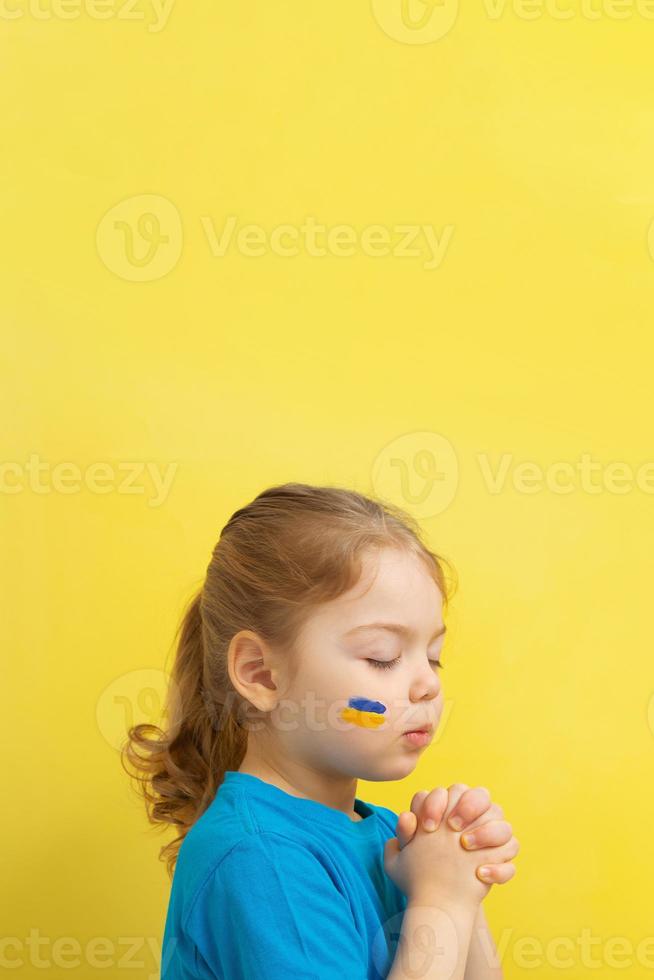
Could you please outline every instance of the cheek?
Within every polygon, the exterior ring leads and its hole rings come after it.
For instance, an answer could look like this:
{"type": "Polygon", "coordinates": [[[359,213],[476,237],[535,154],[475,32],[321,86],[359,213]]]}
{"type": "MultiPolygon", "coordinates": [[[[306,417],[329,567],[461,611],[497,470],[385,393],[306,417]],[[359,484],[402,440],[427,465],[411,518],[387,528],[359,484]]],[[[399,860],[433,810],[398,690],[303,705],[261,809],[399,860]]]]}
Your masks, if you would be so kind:
{"type": "Polygon", "coordinates": [[[348,706],[340,710],[340,718],[345,721],[356,726],[373,730],[383,724],[387,711],[387,706],[382,702],[362,697],[351,697],[348,702],[348,706]]]}

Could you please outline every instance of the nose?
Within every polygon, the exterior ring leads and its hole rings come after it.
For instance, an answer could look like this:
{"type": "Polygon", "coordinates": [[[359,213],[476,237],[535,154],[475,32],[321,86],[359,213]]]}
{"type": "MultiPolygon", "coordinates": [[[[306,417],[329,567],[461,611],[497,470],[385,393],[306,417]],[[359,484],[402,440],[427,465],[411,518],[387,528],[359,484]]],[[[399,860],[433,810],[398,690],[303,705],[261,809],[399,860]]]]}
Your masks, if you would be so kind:
{"type": "Polygon", "coordinates": [[[414,678],[410,690],[410,698],[413,702],[425,699],[430,700],[437,698],[441,690],[441,684],[439,676],[434,672],[434,668],[427,664],[414,678]]]}

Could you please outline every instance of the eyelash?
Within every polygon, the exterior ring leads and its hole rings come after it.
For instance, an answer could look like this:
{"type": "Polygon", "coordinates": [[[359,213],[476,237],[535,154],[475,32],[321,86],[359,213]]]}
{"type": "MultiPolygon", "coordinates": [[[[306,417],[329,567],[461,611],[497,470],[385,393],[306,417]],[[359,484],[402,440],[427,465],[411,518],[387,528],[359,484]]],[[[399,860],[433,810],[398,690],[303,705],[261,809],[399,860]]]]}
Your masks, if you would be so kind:
{"type": "MultiPolygon", "coordinates": [[[[392,669],[398,662],[402,658],[398,657],[391,661],[379,661],[372,659],[368,659],[368,662],[377,669],[392,669]]],[[[444,669],[444,666],[439,659],[435,661],[429,661],[438,668],[444,669]]]]}

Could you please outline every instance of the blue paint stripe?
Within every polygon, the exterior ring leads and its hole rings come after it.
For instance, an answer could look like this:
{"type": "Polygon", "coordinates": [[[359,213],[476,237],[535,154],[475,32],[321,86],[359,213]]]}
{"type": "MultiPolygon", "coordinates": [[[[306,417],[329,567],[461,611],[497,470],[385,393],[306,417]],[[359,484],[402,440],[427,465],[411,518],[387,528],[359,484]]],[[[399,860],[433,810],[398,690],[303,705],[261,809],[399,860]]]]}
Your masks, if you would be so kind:
{"type": "Polygon", "coordinates": [[[376,712],[381,714],[386,712],[386,708],[381,702],[370,700],[363,698],[356,698],[350,698],[348,704],[351,707],[364,711],[376,712]]]}

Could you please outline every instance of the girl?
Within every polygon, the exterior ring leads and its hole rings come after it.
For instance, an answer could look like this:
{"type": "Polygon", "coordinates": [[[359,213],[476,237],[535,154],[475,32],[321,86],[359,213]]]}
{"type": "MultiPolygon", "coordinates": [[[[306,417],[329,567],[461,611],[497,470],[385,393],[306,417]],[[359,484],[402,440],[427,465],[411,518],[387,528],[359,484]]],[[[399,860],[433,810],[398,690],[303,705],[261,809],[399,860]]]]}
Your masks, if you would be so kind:
{"type": "Polygon", "coordinates": [[[503,976],[487,955],[494,950],[479,906],[493,882],[507,881],[518,844],[485,790],[460,784],[414,795],[410,810],[400,815],[356,797],[357,780],[396,781],[410,774],[438,725],[443,705],[439,655],[446,629],[441,613],[449,598],[442,560],[427,548],[413,519],[397,508],[346,489],[291,483],[267,489],[234,513],[220,533],[200,592],[193,598],[181,623],[166,709],[168,731],[149,724],[131,727],[123,752],[142,788],[150,822],[174,825],[179,835],[160,850],[173,877],[162,946],[161,980],[281,980],[286,977],[322,980],[400,980],[405,977],[487,980],[503,976]],[[443,822],[458,816],[475,829],[477,851],[464,849],[460,824],[443,822]],[[492,873],[483,881],[477,870],[486,862],[492,873]]]}

